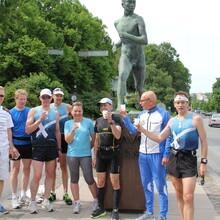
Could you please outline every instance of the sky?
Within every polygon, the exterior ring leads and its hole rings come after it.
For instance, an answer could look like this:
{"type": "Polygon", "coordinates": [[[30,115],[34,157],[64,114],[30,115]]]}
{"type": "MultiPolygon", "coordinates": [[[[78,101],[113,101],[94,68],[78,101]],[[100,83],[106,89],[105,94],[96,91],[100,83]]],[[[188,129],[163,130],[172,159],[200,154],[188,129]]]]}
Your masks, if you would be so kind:
{"type": "MultiPolygon", "coordinates": [[[[191,80],[192,80],[190,93],[203,93],[212,92],[212,86],[220,76],[220,15],[219,11],[220,5],[220,0],[140,0],[136,0],[136,6],[135,13],[143,17],[145,22],[148,39],[148,43],[161,44],[159,43],[167,42],[171,43],[171,46],[175,48],[180,56],[180,60],[192,75],[191,80]]],[[[122,17],[124,11],[121,5],[121,0],[79,0],[95,17],[99,17],[107,27],[106,30],[114,43],[120,39],[114,25],[114,21],[122,17]]]]}

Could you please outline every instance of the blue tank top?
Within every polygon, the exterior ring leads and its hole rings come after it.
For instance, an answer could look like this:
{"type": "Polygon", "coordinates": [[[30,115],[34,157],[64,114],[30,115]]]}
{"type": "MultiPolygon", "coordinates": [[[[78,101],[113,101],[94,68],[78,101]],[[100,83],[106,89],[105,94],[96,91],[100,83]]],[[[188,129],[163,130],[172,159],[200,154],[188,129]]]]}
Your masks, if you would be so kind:
{"type": "Polygon", "coordinates": [[[65,123],[68,119],[68,115],[66,109],[66,103],[62,103],[61,107],[57,108],[53,106],[55,105],[52,103],[50,105],[51,109],[58,111],[60,116],[60,120],[59,122],[60,126],[60,130],[61,134],[64,134],[64,125],[65,123]]]}
{"type": "MultiPolygon", "coordinates": [[[[48,114],[48,118],[43,120],[38,127],[32,134],[32,145],[35,146],[57,146],[56,135],[56,115],[55,111],[51,109],[50,113],[49,111],[48,114]]],[[[43,111],[40,107],[39,105],[37,108],[36,106],[36,114],[34,120],[37,121],[43,111]]]]}
{"type": "MultiPolygon", "coordinates": [[[[12,127],[12,131],[13,137],[31,137],[31,135],[26,133],[25,130],[26,122],[28,113],[30,110],[30,108],[26,107],[22,110],[19,110],[14,107],[14,108],[11,109],[10,112],[14,125],[14,127],[12,127]]],[[[27,145],[31,144],[31,140],[25,141],[27,140],[21,140],[13,138],[13,144],[18,145],[27,145]]]]}
{"type": "Polygon", "coordinates": [[[171,127],[171,131],[173,138],[171,145],[171,147],[172,147],[179,150],[193,150],[198,149],[198,137],[199,137],[198,133],[196,129],[192,123],[192,119],[194,115],[192,112],[190,115],[186,117],[186,119],[180,121],[177,117],[178,116],[174,117],[173,122],[171,127]]]}

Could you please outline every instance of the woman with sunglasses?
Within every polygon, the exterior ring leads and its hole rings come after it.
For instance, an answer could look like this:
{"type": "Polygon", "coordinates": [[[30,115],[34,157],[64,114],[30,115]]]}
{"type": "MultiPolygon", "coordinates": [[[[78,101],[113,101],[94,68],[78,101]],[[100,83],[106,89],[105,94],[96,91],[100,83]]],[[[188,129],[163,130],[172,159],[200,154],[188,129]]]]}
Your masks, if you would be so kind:
{"type": "Polygon", "coordinates": [[[73,214],[79,214],[81,205],[80,203],[79,186],[78,182],[79,180],[79,168],[80,166],[85,180],[89,188],[94,199],[93,204],[93,210],[97,209],[98,203],[97,198],[97,194],[96,189],[97,191],[96,183],[93,177],[91,152],[91,148],[94,146],[95,136],[94,128],[93,124],[91,120],[83,117],[83,104],[80,102],[73,103],[71,112],[73,119],[66,122],[64,128],[65,139],[68,144],[67,158],[66,159],[69,168],[71,179],[71,189],[74,199],[74,203],[73,214]]]}

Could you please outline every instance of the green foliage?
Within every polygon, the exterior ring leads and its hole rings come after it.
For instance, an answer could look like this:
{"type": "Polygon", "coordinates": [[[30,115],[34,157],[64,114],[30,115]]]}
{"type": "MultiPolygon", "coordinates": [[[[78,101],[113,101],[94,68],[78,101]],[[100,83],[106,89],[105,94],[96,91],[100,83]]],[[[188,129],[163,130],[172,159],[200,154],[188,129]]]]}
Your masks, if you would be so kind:
{"type": "MultiPolygon", "coordinates": [[[[13,80],[12,82],[8,82],[5,87],[5,97],[4,106],[5,106],[10,109],[15,106],[14,95],[15,91],[18,89],[25,89],[28,93],[28,95],[27,106],[32,107],[34,107],[40,104],[39,99],[39,94],[42,89],[45,88],[52,90],[57,87],[64,88],[63,86],[64,85],[57,81],[52,81],[49,77],[42,73],[36,74],[37,73],[33,73],[29,76],[31,77],[23,76],[21,77],[13,80]]],[[[68,95],[65,96],[65,101],[68,101],[69,99],[68,95]]],[[[66,90],[64,89],[64,94],[68,94],[66,90]]]]}
{"type": "Polygon", "coordinates": [[[216,108],[216,111],[219,112],[220,112],[220,104],[219,106],[220,100],[220,78],[216,78],[216,82],[214,83],[212,88],[213,92],[213,100],[215,104],[216,108]]]}
{"type": "Polygon", "coordinates": [[[94,88],[98,91],[104,90],[110,91],[111,80],[116,74],[115,68],[113,68],[115,61],[113,53],[111,51],[111,40],[106,32],[101,20],[91,14],[78,0],[67,0],[63,1],[57,0],[13,0],[9,1],[5,0],[5,4],[0,4],[0,14],[1,18],[0,29],[0,61],[0,73],[2,77],[0,79],[0,84],[3,85],[7,82],[24,75],[29,77],[31,72],[39,73],[41,72],[45,74],[52,80],[57,80],[63,84],[70,94],[73,89],[73,85],[77,85],[77,92],[81,93],[89,88],[94,88]],[[109,57],[79,57],[78,52],[85,50],[109,50],[109,57]],[[64,52],[64,56],[48,55],[48,49],[62,49],[64,52]]]}

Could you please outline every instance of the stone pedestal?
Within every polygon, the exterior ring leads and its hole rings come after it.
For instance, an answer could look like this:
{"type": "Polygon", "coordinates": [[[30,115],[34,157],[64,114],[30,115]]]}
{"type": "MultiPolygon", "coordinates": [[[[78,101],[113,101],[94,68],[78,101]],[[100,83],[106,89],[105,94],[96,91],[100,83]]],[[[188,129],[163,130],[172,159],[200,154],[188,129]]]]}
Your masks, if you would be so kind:
{"type": "MultiPolygon", "coordinates": [[[[121,198],[119,208],[121,210],[132,210],[141,211],[145,210],[145,200],[140,177],[138,162],[139,143],[140,137],[140,133],[134,134],[130,134],[124,126],[123,130],[123,134],[121,145],[121,161],[120,159],[121,165],[120,176],[121,194],[121,198]]],[[[112,194],[113,190],[110,181],[109,175],[108,173],[107,181],[105,199],[105,209],[113,209],[113,198],[112,194]]]]}

